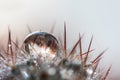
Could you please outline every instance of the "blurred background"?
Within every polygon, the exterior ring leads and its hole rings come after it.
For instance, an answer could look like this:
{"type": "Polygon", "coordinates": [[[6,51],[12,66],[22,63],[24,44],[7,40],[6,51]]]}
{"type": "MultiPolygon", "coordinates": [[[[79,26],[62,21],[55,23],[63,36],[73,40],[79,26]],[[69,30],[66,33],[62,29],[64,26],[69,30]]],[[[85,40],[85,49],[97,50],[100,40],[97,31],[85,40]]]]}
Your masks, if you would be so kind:
{"type": "Polygon", "coordinates": [[[120,72],[119,68],[120,64],[120,46],[120,35],[119,37],[120,31],[120,4],[119,6],[120,2],[119,0],[0,0],[0,44],[4,44],[7,39],[8,31],[8,26],[11,30],[12,34],[12,38],[14,39],[18,38],[21,43],[24,39],[24,38],[28,33],[28,26],[30,27],[32,31],[34,31],[38,30],[50,32],[52,28],[52,26],[55,26],[53,34],[58,37],[61,36],[62,38],[64,22],[65,21],[67,25],[67,39],[68,49],[72,47],[72,46],[78,38],[79,37],[79,33],[84,34],[83,41],[83,42],[86,48],[87,47],[91,36],[93,35],[94,36],[93,43],[92,47],[95,49],[95,55],[91,55],[94,57],[97,53],[98,54],[105,49],[108,48],[107,52],[105,53],[100,66],[103,68],[108,68],[112,63],[112,68],[109,76],[112,77],[112,80],[119,80],[120,78],[119,74],[120,72]]]}

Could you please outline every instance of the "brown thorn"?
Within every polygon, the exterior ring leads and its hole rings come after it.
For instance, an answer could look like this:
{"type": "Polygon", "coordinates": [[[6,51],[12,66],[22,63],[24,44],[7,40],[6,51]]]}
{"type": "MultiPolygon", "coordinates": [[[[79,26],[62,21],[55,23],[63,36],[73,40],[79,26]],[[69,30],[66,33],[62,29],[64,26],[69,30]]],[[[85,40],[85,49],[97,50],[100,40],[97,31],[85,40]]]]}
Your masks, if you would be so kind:
{"type": "Polygon", "coordinates": [[[91,79],[93,77],[96,70],[99,64],[99,60],[98,62],[95,66],[93,70],[93,72],[91,76],[91,79]]]}
{"type": "Polygon", "coordinates": [[[65,57],[64,47],[63,46],[62,41],[60,37],[58,37],[61,47],[63,52],[62,53],[64,56],[65,57]]]}
{"type": "Polygon", "coordinates": [[[103,58],[102,57],[98,58],[94,63],[91,64],[97,64],[95,63],[101,62],[99,61],[103,58]]]}
{"type": "MultiPolygon", "coordinates": [[[[19,47],[18,45],[18,50],[19,48],[18,53],[19,54],[20,54],[22,50],[24,54],[25,52],[26,54],[26,52],[24,48],[24,43],[19,47]]],[[[28,51],[27,53],[28,54],[28,51]]]]}
{"type": "Polygon", "coordinates": [[[83,65],[83,57],[82,54],[83,56],[82,51],[82,44],[81,40],[82,38],[80,34],[79,33],[79,38],[80,42],[79,40],[80,52],[80,56],[82,67],[83,65]]]}
{"type": "Polygon", "coordinates": [[[13,66],[15,64],[14,57],[14,55],[12,47],[12,45],[11,41],[12,43],[11,38],[11,32],[9,28],[8,29],[8,36],[9,34],[8,38],[7,51],[7,52],[9,56],[9,51],[10,49],[10,53],[12,60],[13,66]]]}
{"type": "Polygon", "coordinates": [[[8,26],[8,38],[7,49],[7,53],[9,56],[9,48],[11,44],[11,40],[10,37],[11,39],[11,34],[8,26]]]}
{"type": "Polygon", "coordinates": [[[105,50],[98,55],[92,62],[93,63],[94,63],[104,54],[107,50],[108,49],[105,50]]]}
{"type": "MultiPolygon", "coordinates": [[[[81,58],[80,56],[81,56],[81,55],[76,55],[76,58],[81,58]]],[[[87,52],[83,53],[82,56],[83,57],[83,55],[86,55],[87,54],[87,52]]],[[[90,50],[89,53],[95,50],[95,49],[90,50]]],[[[83,59],[83,58],[82,59],[83,59]]]]}
{"type": "Polygon", "coordinates": [[[12,39],[11,42],[12,40],[12,45],[13,43],[15,47],[14,51],[15,55],[14,53],[15,58],[14,58],[16,62],[17,54],[19,49],[18,45],[19,44],[18,41],[17,37],[15,43],[12,39]]]}
{"type": "Polygon", "coordinates": [[[90,49],[88,53],[88,51],[82,54],[82,55],[86,55],[86,54],[91,52],[95,50],[96,49],[92,49],[91,51],[90,49]]]}
{"type": "Polygon", "coordinates": [[[18,44],[18,40],[17,37],[15,42],[13,41],[11,41],[15,43],[15,52],[18,51],[18,47],[19,43],[18,44]]]}
{"type": "Polygon", "coordinates": [[[91,46],[93,39],[93,35],[92,35],[88,48],[88,49],[84,62],[84,66],[86,64],[88,57],[91,46]]]}
{"type": "Polygon", "coordinates": [[[32,31],[29,25],[27,25],[27,26],[29,33],[32,33],[32,31]]]}
{"type": "Polygon", "coordinates": [[[12,42],[18,50],[19,53],[20,46],[19,48],[18,43],[15,43],[12,39],[12,42]]]}
{"type": "Polygon", "coordinates": [[[108,68],[108,69],[103,79],[103,80],[107,80],[106,79],[111,69],[112,65],[108,68]]]}
{"type": "Polygon", "coordinates": [[[64,46],[65,58],[66,56],[66,23],[64,21],[64,46]]]}
{"type": "Polygon", "coordinates": [[[69,57],[73,54],[77,46],[80,42],[80,39],[79,39],[74,46],[68,56],[69,57]]]}

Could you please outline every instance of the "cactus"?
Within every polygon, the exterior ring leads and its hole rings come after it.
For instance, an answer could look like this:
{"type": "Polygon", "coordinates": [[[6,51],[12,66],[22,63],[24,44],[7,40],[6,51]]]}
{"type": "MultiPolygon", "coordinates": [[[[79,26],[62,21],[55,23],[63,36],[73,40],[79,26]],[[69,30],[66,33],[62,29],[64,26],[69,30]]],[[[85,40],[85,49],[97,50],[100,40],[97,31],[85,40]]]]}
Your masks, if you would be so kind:
{"type": "Polygon", "coordinates": [[[106,72],[102,72],[98,66],[103,54],[104,54],[106,50],[105,50],[98,55],[94,60],[89,60],[88,58],[91,52],[95,50],[93,49],[91,49],[92,42],[93,40],[93,36],[92,36],[88,47],[86,52],[83,52],[82,45],[82,37],[84,36],[79,35],[79,39],[78,39],[69,54],[67,50],[66,40],[67,42],[66,35],[66,25],[64,22],[64,37],[63,44],[58,40],[52,34],[45,32],[35,31],[37,32],[31,32],[31,30],[29,29],[31,33],[27,36],[23,42],[23,44],[20,48],[17,40],[16,42],[12,41],[11,36],[11,32],[9,28],[9,32],[7,48],[7,50],[1,50],[0,55],[0,80],[106,80],[110,71],[111,67],[111,65],[106,72]],[[79,48],[79,49],[77,48],[78,46],[79,48]],[[77,52],[75,51],[78,50],[77,52]]]}

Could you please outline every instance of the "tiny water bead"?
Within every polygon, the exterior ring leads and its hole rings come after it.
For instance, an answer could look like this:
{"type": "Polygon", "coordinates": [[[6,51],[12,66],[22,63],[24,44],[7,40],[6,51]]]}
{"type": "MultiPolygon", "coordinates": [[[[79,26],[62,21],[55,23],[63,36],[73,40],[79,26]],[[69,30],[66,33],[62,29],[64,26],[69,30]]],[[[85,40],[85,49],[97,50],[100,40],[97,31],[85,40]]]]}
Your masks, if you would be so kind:
{"type": "Polygon", "coordinates": [[[42,61],[52,60],[56,57],[55,56],[59,55],[57,54],[60,53],[59,50],[59,45],[57,40],[52,34],[45,32],[44,32],[37,31],[33,32],[29,34],[28,35],[25,39],[24,42],[25,49],[26,53],[27,53],[37,58],[39,56],[40,57],[42,61]]]}

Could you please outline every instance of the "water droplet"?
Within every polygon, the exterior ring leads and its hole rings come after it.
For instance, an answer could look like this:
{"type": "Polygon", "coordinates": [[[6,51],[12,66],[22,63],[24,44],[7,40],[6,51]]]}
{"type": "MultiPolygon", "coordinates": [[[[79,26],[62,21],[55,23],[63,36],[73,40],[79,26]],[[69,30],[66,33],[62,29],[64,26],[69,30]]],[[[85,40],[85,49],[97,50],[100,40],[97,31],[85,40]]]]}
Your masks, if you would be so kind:
{"type": "Polygon", "coordinates": [[[51,75],[55,75],[56,73],[56,69],[54,68],[49,68],[48,70],[48,74],[51,75]]]}
{"type": "Polygon", "coordinates": [[[36,57],[39,55],[41,57],[42,61],[46,61],[46,59],[50,61],[51,60],[53,60],[58,53],[59,50],[58,43],[57,39],[52,35],[50,34],[49,33],[36,31],[36,32],[31,33],[25,38],[24,42],[25,46],[24,44],[25,48],[25,50],[28,54],[32,54],[35,58],[36,57]]]}
{"type": "Polygon", "coordinates": [[[8,45],[9,49],[12,45],[10,44],[8,45]]]}

